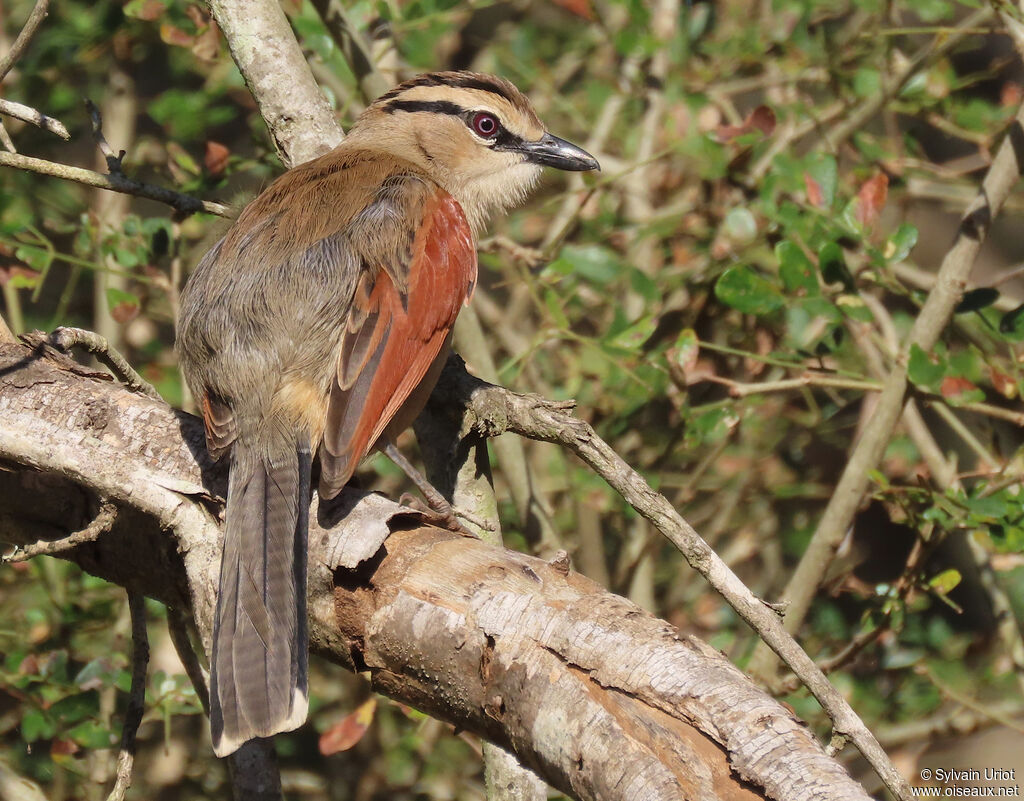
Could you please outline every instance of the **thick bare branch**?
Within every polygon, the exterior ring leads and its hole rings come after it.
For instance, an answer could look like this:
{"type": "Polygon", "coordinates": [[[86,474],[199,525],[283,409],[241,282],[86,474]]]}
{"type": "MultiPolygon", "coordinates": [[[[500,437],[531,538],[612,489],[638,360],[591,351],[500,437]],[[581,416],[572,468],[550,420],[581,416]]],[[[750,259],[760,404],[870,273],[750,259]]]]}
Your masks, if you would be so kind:
{"type": "Polygon", "coordinates": [[[299,164],[325,152],[342,141],[343,133],[329,104],[317,85],[280,5],[276,0],[251,0],[241,3],[236,0],[210,0],[210,8],[227,41],[232,57],[242,74],[257,104],[283,162],[288,166],[299,164]]]}
{"type": "MultiPolygon", "coordinates": [[[[414,512],[375,514],[369,495],[370,516],[354,511],[340,522],[337,508],[316,509],[311,530],[310,577],[311,641],[315,652],[369,674],[377,689],[502,745],[551,784],[581,799],[651,798],[866,798],[865,794],[821,748],[803,726],[714,650],[570,571],[560,562],[553,564],[417,524],[414,512]],[[413,529],[392,533],[385,549],[369,560],[343,559],[353,538],[375,520],[379,532],[412,523],[413,529]]],[[[10,470],[0,471],[0,500],[6,537],[85,517],[96,493],[106,493],[121,511],[110,533],[68,555],[90,572],[127,585],[146,574],[148,594],[177,606],[192,603],[198,629],[208,649],[218,566],[218,500],[225,488],[223,467],[207,462],[201,421],[113,384],[68,371],[21,347],[1,346],[0,351],[0,458],[10,470]]],[[[249,790],[273,798],[273,786],[249,790]]]]}
{"type": "Polygon", "coordinates": [[[535,395],[520,395],[469,376],[457,358],[450,359],[431,403],[452,413],[464,414],[462,426],[487,436],[496,436],[506,431],[564,446],[577,455],[676,546],[694,569],[700,572],[762,639],[789,665],[830,716],[837,731],[848,736],[895,795],[905,799],[910,797],[909,786],[844,697],[833,687],[815,663],[784,629],[777,613],[753,594],[677,511],[597,435],[589,425],[569,413],[565,404],[548,401],[535,395]]]}

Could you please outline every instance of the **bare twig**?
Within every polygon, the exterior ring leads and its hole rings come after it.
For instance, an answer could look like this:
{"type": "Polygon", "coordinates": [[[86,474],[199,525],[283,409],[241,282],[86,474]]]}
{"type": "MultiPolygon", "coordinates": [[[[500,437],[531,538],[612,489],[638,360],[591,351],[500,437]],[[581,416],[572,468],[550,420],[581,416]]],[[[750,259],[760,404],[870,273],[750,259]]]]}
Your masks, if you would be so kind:
{"type": "Polygon", "coordinates": [[[457,362],[448,362],[438,391],[448,394],[452,409],[465,409],[463,425],[492,438],[506,431],[564,446],[577,455],[677,547],[690,565],[704,576],[715,589],[784,661],[790,666],[832,719],[836,732],[848,735],[897,798],[910,799],[909,786],[852,708],[784,628],[775,611],[756,597],[660,493],[655,492],[648,483],[583,421],[568,413],[571,404],[549,401],[538,396],[517,394],[471,377],[457,362]]]}
{"type": "Polygon", "coordinates": [[[120,174],[105,175],[89,170],[16,154],[0,152],[0,165],[73,181],[84,185],[106,189],[145,198],[166,204],[185,214],[204,212],[224,217],[233,216],[229,207],[215,202],[205,201],[161,187],[137,181],[120,174]]]}
{"type": "Polygon", "coordinates": [[[66,141],[70,139],[70,134],[60,121],[26,105],[5,99],[0,98],[0,115],[9,116],[31,124],[55,134],[66,141]]]}
{"type": "Polygon", "coordinates": [[[102,128],[102,115],[100,109],[87,97],[84,101],[86,110],[89,115],[93,136],[106,161],[108,170],[111,175],[123,175],[123,160],[126,154],[125,150],[121,150],[116,155],[104,136],[102,128]]]}
{"type": "MultiPolygon", "coordinates": [[[[851,523],[870,481],[870,474],[881,458],[902,411],[908,383],[907,364],[911,347],[915,345],[927,351],[933,347],[960,299],[989,224],[1018,180],[1024,152],[1024,111],[1023,106],[1018,112],[983,182],[980,193],[963,216],[955,242],[943,261],[936,282],[901,349],[895,365],[885,380],[876,408],[854,449],[813,537],[783,595],[783,599],[790,604],[785,623],[787,632],[796,631],[803,621],[823,574],[851,523]]],[[[763,679],[774,672],[775,659],[760,643],[748,669],[763,679]]]]}
{"type": "Polygon", "coordinates": [[[37,0],[29,17],[8,53],[0,58],[0,82],[4,78],[16,62],[26,50],[28,45],[48,12],[49,0],[37,0]]]}
{"type": "Polygon", "coordinates": [[[0,120],[0,142],[7,151],[11,153],[16,153],[17,150],[12,138],[6,128],[0,120]]]}
{"type": "Polygon", "coordinates": [[[106,801],[122,801],[131,783],[136,744],[136,735],[144,713],[145,703],[146,673],[149,661],[149,648],[145,614],[145,600],[142,594],[133,590],[128,590],[128,598],[131,621],[133,646],[132,651],[132,674],[128,705],[125,715],[120,748],[117,761],[117,774],[115,783],[106,801]]]}
{"type": "Polygon", "coordinates": [[[0,560],[4,563],[12,563],[23,562],[41,555],[53,555],[64,552],[84,543],[95,541],[103,534],[110,530],[117,516],[116,506],[105,500],[93,520],[84,528],[58,540],[43,540],[17,549],[9,555],[5,556],[0,560]]]}
{"type": "Polygon", "coordinates": [[[161,396],[153,386],[147,382],[130,366],[125,358],[108,344],[104,338],[92,332],[76,328],[62,327],[55,330],[49,337],[49,342],[57,348],[66,351],[74,347],[83,347],[98,358],[117,377],[130,389],[158,401],[162,401],[161,396]]]}
{"type": "Polygon", "coordinates": [[[209,690],[204,672],[200,664],[188,633],[188,620],[184,612],[179,607],[169,607],[167,619],[168,631],[175,650],[193,686],[205,713],[209,715],[209,690]]]}

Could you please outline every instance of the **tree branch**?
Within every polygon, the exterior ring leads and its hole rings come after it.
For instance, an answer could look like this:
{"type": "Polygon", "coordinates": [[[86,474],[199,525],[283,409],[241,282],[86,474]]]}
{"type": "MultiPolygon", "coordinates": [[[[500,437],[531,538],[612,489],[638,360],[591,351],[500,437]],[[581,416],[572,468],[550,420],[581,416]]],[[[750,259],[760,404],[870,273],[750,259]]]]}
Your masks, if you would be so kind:
{"type": "Polygon", "coordinates": [[[342,141],[343,133],[329,104],[317,85],[279,3],[272,0],[249,0],[243,3],[232,0],[211,0],[209,4],[215,19],[224,34],[233,58],[259,107],[279,155],[286,166],[293,166],[322,154],[342,141]]]}
{"type": "Polygon", "coordinates": [[[430,404],[462,416],[462,427],[493,438],[507,431],[531,438],[558,444],[570,449],[618,492],[638,513],[658,528],[680,551],[689,564],[704,576],[732,607],[793,670],[826,711],[838,732],[847,735],[897,797],[910,798],[909,787],[866,726],[818,667],[785,630],[775,611],[757,598],[660,493],[656,492],[584,422],[568,413],[566,404],[548,401],[535,395],[520,395],[469,376],[456,356],[448,362],[430,404]]]}
{"type": "Polygon", "coordinates": [[[5,99],[0,98],[0,115],[9,116],[34,125],[57,135],[66,141],[70,140],[70,134],[60,121],[26,105],[5,99]]]}
{"type": "MultiPolygon", "coordinates": [[[[648,798],[868,798],[791,714],[757,688],[717,652],[558,564],[553,564],[417,524],[417,514],[372,495],[356,500],[344,494],[341,502],[313,510],[310,537],[310,628],[313,651],[358,671],[368,671],[375,689],[500,744],[554,786],[580,799],[625,800],[644,786],[648,798]],[[377,546],[392,531],[385,550],[377,546]]],[[[0,345],[0,458],[8,469],[0,472],[0,508],[4,508],[5,536],[32,536],[41,528],[86,517],[95,494],[106,493],[121,511],[108,534],[65,555],[96,575],[129,586],[146,574],[146,593],[173,606],[192,605],[198,630],[208,649],[219,560],[219,513],[226,484],[225,467],[208,462],[201,421],[113,384],[66,370],[39,351],[0,345]]],[[[271,798],[275,791],[265,785],[245,792],[271,798]]],[[[236,779],[254,778],[235,765],[236,779]]]]}
{"type": "Polygon", "coordinates": [[[37,0],[26,22],[11,48],[0,60],[0,82],[4,78],[17,61],[22,56],[48,12],[49,0],[37,0]]]}
{"type": "Polygon", "coordinates": [[[0,151],[0,166],[5,166],[72,181],[89,186],[106,189],[153,200],[170,206],[179,212],[187,214],[200,211],[224,217],[232,216],[231,208],[222,204],[202,200],[162,187],[137,181],[120,174],[105,175],[89,170],[17,154],[0,151]]]}

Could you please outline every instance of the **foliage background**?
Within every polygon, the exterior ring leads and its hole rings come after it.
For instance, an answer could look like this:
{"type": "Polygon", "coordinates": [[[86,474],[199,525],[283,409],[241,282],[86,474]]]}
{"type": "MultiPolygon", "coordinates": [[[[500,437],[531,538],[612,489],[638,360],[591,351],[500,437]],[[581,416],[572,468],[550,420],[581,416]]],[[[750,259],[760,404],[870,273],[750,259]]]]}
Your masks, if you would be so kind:
{"type": "MultiPolygon", "coordinates": [[[[579,413],[671,500],[761,598],[777,598],[817,522],[865,418],[894,337],[906,332],[992,150],[1024,95],[1021,63],[993,10],[970,3],[798,2],[643,3],[636,0],[473,2],[379,0],[345,6],[372,51],[385,86],[424,69],[469,68],[506,75],[527,92],[550,129],[594,151],[604,167],[598,176],[549,175],[526,207],[494,222],[481,254],[481,285],[473,304],[502,384],[579,402],[579,413]]],[[[912,353],[910,372],[927,429],[953,469],[937,476],[906,429],[897,433],[840,556],[830,567],[800,637],[810,654],[827,661],[855,642],[832,677],[909,774],[941,752],[946,765],[1014,767],[990,749],[978,762],[964,737],[951,757],[938,740],[957,727],[995,731],[1019,761],[1022,670],[1009,655],[1020,643],[1023,529],[1020,495],[1021,287],[1019,279],[1021,204],[1011,202],[987,244],[965,304],[933,353],[912,353]],[[1011,602],[1016,619],[997,615],[999,597],[1011,602]]],[[[130,175],[239,207],[282,169],[245,87],[204,7],[179,0],[57,3],[2,92],[62,120],[72,132],[71,143],[5,120],[20,153],[103,169],[81,100],[90,97],[104,112],[104,132],[130,175]]],[[[0,175],[0,269],[5,319],[17,331],[73,324],[105,332],[171,403],[189,405],[172,349],[177,290],[224,223],[206,215],[177,220],[165,207],[8,169],[0,175]]],[[[0,571],[0,765],[40,783],[49,799],[100,797],[127,689],[127,612],[122,592],[61,561],[44,558],[0,571]]],[[[755,638],[656,533],[599,480],[552,446],[526,444],[538,506],[528,518],[512,500],[498,459],[495,469],[507,545],[546,553],[566,547],[578,569],[747,664],[755,638]]],[[[483,795],[478,741],[382,699],[362,712],[372,723],[350,750],[321,756],[316,738],[336,727],[368,697],[360,679],[316,663],[310,725],[279,740],[288,789],[296,798],[476,798],[483,795]]],[[[226,794],[226,771],[211,755],[198,705],[161,631],[161,608],[150,608],[156,650],[134,792],[138,798],[206,798],[226,794]]],[[[319,80],[347,126],[371,97],[310,4],[287,0],[284,5],[319,80]]],[[[4,2],[0,52],[7,50],[32,4],[4,2]]],[[[377,457],[365,471],[386,493],[404,490],[396,470],[377,457]]],[[[828,722],[805,692],[784,696],[824,736],[828,722]]]]}

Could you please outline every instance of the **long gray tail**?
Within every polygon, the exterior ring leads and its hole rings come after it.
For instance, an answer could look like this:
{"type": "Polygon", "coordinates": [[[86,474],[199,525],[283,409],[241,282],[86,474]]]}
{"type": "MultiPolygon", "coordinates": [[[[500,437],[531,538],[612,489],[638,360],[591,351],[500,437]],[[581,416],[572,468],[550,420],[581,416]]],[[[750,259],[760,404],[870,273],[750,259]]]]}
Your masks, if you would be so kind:
{"type": "Polygon", "coordinates": [[[258,455],[236,440],[232,453],[226,514],[225,541],[221,564],[211,668],[211,724],[214,752],[222,757],[236,751],[245,741],[294,729],[304,722],[308,705],[307,669],[308,643],[306,608],[306,549],[311,469],[309,445],[285,446],[270,450],[272,455],[258,455]]]}

